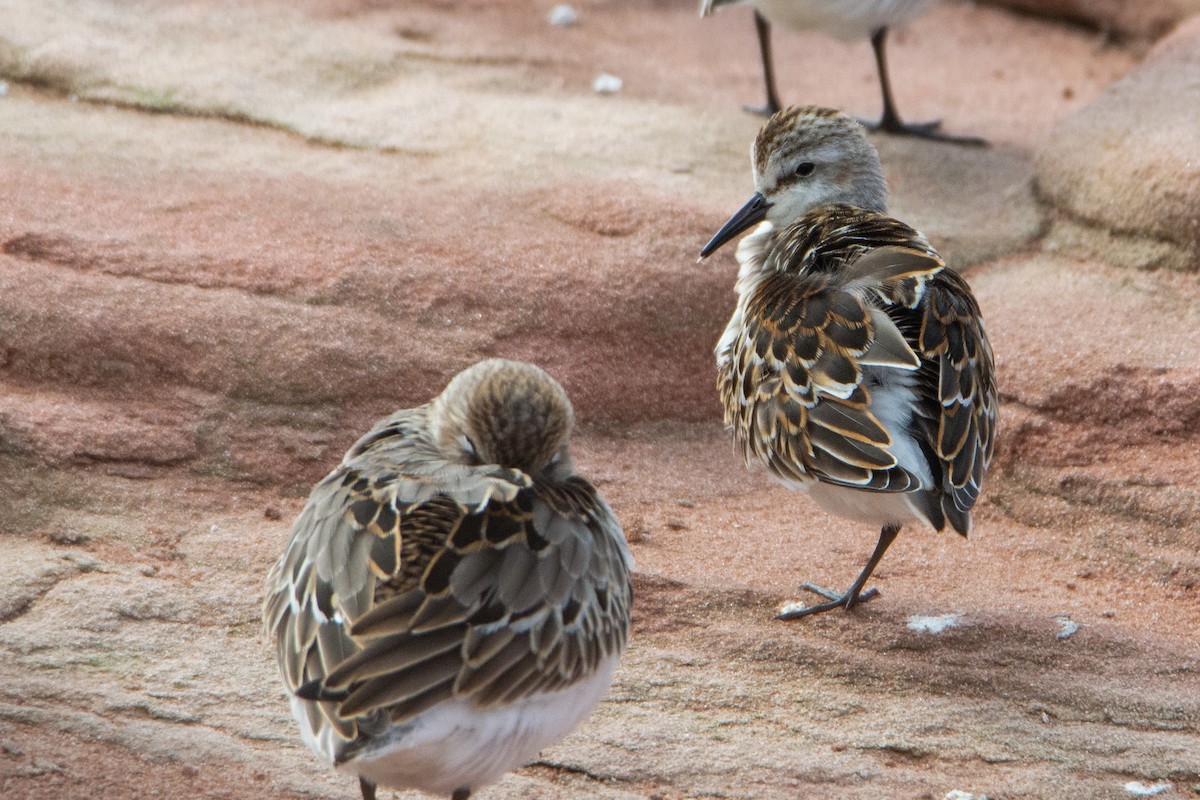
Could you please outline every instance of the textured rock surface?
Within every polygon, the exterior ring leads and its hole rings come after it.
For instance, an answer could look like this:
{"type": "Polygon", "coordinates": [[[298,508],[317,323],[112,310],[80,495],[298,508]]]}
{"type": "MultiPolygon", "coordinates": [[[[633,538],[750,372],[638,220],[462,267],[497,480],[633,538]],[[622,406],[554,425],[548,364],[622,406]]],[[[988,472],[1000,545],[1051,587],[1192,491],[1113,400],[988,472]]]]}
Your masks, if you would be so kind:
{"type": "Polygon", "coordinates": [[[1135,37],[1154,38],[1162,35],[1188,16],[1200,13],[1200,0],[984,0],[984,2],[1042,16],[1087,24],[1106,32],[1114,32],[1135,37]]]}
{"type": "Polygon", "coordinates": [[[1049,245],[1128,265],[1200,271],[1200,138],[1196,134],[1196,120],[1200,118],[1200,19],[1198,15],[1156,46],[1141,65],[1082,110],[1060,121],[1037,153],[1037,184],[1042,195],[1055,207],[1059,217],[1049,245]]]}
{"type": "MultiPolygon", "coordinates": [[[[623,519],[639,565],[634,639],[611,696],[581,730],[481,798],[943,798],[951,789],[998,798],[1121,798],[1125,781],[1172,781],[1176,798],[1200,782],[1200,433],[1200,291],[1194,273],[1124,270],[1107,249],[1086,258],[1044,246],[1045,212],[1033,191],[1035,149],[1134,65],[1135,54],[1073,29],[963,4],[942,5],[894,40],[890,55],[901,109],[993,140],[986,151],[878,138],[898,215],[921,227],[976,288],[995,345],[1004,397],[999,457],[971,541],[906,530],[877,573],[885,597],[854,612],[783,626],[769,616],[806,579],[842,586],[866,558],[875,532],[829,517],[739,462],[718,423],[710,350],[733,302],[730,253],[696,266],[698,246],[750,193],[747,147],[760,122],[738,111],[760,93],[751,19],[744,8],[702,23],[690,2],[580,2],[577,26],[548,25],[550,3],[204,2],[29,2],[10,3],[0,40],[0,187],[0,798],[354,798],[355,782],[321,769],[298,744],[258,619],[261,582],[309,488],[376,416],[430,397],[459,367],[486,354],[536,359],[568,386],[583,426],[575,454],[623,519]],[[908,616],[955,612],[965,624],[935,637],[909,630],[908,616]],[[619,94],[597,97],[590,84],[603,71],[625,80],[619,94]],[[1083,628],[1060,641],[1064,614],[1083,628]]],[[[775,39],[784,98],[878,113],[868,46],[780,33],[775,39]]],[[[1149,93],[1158,60],[1173,57],[1166,43],[1137,74],[1149,93]]]]}

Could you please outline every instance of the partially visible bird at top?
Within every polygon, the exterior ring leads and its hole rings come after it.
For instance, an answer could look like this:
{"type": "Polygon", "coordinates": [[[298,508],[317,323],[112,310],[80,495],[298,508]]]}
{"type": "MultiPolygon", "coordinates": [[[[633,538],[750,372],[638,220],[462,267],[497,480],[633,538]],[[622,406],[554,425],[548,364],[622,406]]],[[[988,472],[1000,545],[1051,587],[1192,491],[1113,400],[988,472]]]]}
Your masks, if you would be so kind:
{"type": "Polygon", "coordinates": [[[631,557],[619,523],[593,485],[574,472],[569,446],[574,413],[563,389],[539,367],[492,358],[463,371],[430,403],[383,418],[348,451],[341,464],[314,488],[284,552],[268,576],[264,615],[303,741],[323,762],[359,777],[363,800],[375,799],[376,786],[416,789],[459,800],[536,757],[539,750],[572,732],[606,693],[629,634],[631,557]]]}
{"type": "Polygon", "coordinates": [[[993,357],[977,302],[965,280],[945,264],[921,233],[886,214],[887,191],[878,156],[857,120],[831,109],[801,106],[775,114],[758,133],[751,150],[755,194],[700,251],[703,259],[750,226],[758,226],[738,244],[737,308],[716,347],[717,383],[725,418],[747,461],[761,461],[782,483],[806,490],[819,505],[837,515],[882,526],[870,561],[845,593],[834,593],[809,583],[802,587],[828,598],[821,605],[789,604],[779,616],[790,619],[841,607],[848,609],[878,593],[863,587],[904,523],[918,521],[940,531],[947,526],[965,537],[992,455],[998,403],[993,357]]]}
{"type": "Polygon", "coordinates": [[[795,31],[819,31],[847,41],[869,38],[873,48],[883,101],[883,113],[878,123],[865,123],[869,128],[894,134],[915,136],[962,144],[984,145],[986,140],[976,137],[947,134],[940,131],[940,120],[921,123],[904,123],[897,111],[890,84],[886,55],[886,42],[888,31],[908,24],[924,13],[934,0],[701,0],[700,12],[703,17],[724,6],[752,4],[762,61],[766,98],[765,106],[758,107],[747,106],[747,110],[769,116],[782,109],[776,87],[771,46],[771,25],[776,24],[795,31]]]}

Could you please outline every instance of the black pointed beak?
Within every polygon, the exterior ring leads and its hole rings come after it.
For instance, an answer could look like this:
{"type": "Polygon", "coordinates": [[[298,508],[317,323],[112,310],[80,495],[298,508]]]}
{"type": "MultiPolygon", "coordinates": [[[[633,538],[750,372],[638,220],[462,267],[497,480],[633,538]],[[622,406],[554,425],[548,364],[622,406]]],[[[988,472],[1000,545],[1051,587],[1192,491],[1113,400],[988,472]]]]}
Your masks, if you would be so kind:
{"type": "Polygon", "coordinates": [[[704,247],[700,252],[700,258],[704,259],[718,249],[729,240],[750,227],[762,221],[772,204],[760,193],[756,192],[720,229],[704,247]]]}

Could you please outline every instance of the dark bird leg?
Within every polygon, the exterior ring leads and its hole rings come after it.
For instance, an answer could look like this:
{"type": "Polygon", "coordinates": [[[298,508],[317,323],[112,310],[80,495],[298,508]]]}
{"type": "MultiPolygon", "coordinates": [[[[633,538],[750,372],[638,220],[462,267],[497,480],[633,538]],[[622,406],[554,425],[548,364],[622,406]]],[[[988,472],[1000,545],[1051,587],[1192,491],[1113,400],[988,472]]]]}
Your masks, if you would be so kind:
{"type": "Polygon", "coordinates": [[[469,788],[461,787],[455,790],[452,795],[451,800],[469,800],[470,795],[471,793],[469,788]]]}
{"type": "Polygon", "coordinates": [[[360,777],[360,788],[363,800],[376,800],[376,788],[375,784],[369,781],[364,778],[360,777]]]}
{"type": "Polygon", "coordinates": [[[935,120],[928,122],[907,124],[902,121],[897,111],[891,89],[886,57],[886,39],[888,28],[882,27],[873,33],[871,40],[881,87],[883,106],[882,116],[878,123],[863,122],[868,129],[881,131],[898,135],[907,135],[954,143],[977,146],[984,146],[988,143],[983,138],[968,136],[957,136],[939,132],[941,120],[935,120]]]}
{"type": "Polygon", "coordinates": [[[754,15],[762,62],[766,95],[766,104],[762,106],[745,105],[743,109],[749,112],[769,117],[779,111],[782,107],[779,100],[775,84],[770,36],[770,23],[761,13],[756,10],[754,15]]]}
{"type": "Polygon", "coordinates": [[[830,602],[807,607],[787,610],[777,615],[776,619],[789,620],[823,612],[842,606],[848,611],[858,602],[866,602],[879,594],[876,588],[863,592],[863,587],[898,534],[902,526],[893,524],[884,526],[881,530],[875,549],[866,565],[849,589],[844,594],[840,595],[809,583],[804,584],[801,588],[829,598],[830,602]]]}

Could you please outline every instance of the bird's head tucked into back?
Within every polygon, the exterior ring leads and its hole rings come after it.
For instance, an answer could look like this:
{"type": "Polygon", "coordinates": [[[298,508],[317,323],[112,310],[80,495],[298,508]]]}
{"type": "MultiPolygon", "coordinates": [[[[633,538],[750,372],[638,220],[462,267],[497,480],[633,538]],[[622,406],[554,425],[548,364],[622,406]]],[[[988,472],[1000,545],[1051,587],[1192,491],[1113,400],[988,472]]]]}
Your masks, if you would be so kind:
{"type": "Polygon", "coordinates": [[[809,106],[788,108],[773,115],[756,137],[750,151],[756,192],[746,204],[728,220],[701,252],[701,258],[706,257],[741,232],[764,220],[771,222],[777,229],[786,226],[816,207],[837,204],[849,205],[880,213],[886,212],[887,190],[876,149],[868,140],[863,126],[853,118],[835,110],[809,106]]]}
{"type": "Polygon", "coordinates": [[[573,409],[563,388],[542,369],[528,363],[490,358],[460,372],[433,402],[430,414],[433,439],[448,459],[470,465],[495,464],[534,476],[548,473],[569,474],[571,470],[569,440],[573,424],[573,409]]]}

